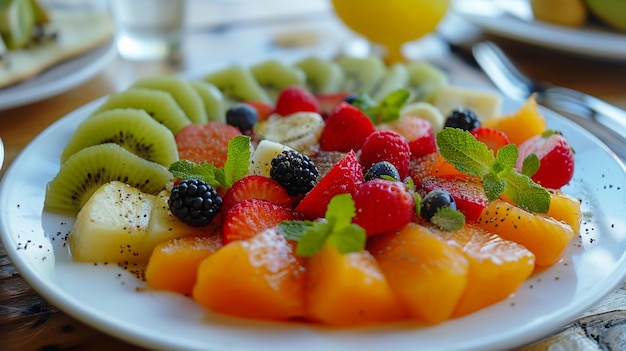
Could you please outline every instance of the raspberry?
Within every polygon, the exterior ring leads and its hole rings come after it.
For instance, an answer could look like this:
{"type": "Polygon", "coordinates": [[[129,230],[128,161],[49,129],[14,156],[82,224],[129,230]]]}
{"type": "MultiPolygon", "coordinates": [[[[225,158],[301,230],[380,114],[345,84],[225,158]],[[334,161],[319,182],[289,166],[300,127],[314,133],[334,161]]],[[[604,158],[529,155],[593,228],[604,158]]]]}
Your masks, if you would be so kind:
{"type": "Polygon", "coordinates": [[[361,149],[360,163],[366,170],[374,164],[381,161],[388,161],[396,167],[402,180],[409,174],[411,153],[410,148],[405,138],[393,131],[387,130],[373,132],[365,141],[361,149]]]}
{"type": "Polygon", "coordinates": [[[413,195],[408,191],[403,183],[381,179],[375,179],[368,182],[362,183],[353,196],[356,210],[356,215],[353,219],[353,223],[358,224],[366,230],[367,236],[371,236],[391,231],[400,229],[410,222],[414,215],[415,203],[413,195]]]}
{"type": "Polygon", "coordinates": [[[293,150],[285,150],[271,161],[270,177],[282,185],[290,196],[294,196],[308,193],[314,186],[319,172],[312,160],[307,156],[299,153],[293,150]]]}
{"type": "Polygon", "coordinates": [[[326,119],[326,123],[319,142],[321,150],[347,152],[351,150],[359,150],[362,146],[366,138],[375,131],[373,123],[362,111],[346,102],[340,102],[337,106],[326,119]]]}
{"type": "Polygon", "coordinates": [[[275,110],[276,113],[282,116],[287,116],[297,112],[314,112],[319,113],[319,108],[317,100],[310,92],[303,88],[298,86],[289,86],[281,91],[277,99],[275,110]]]}
{"type": "Polygon", "coordinates": [[[462,129],[468,131],[470,131],[481,126],[481,123],[474,111],[470,109],[466,108],[457,108],[450,113],[447,117],[445,123],[445,127],[450,127],[462,129]]]}
{"type": "Polygon", "coordinates": [[[214,188],[202,181],[197,179],[186,179],[177,184],[173,189],[168,200],[168,205],[172,214],[185,223],[195,227],[200,227],[205,226],[211,223],[214,217],[218,214],[222,204],[222,199],[214,188]]]}

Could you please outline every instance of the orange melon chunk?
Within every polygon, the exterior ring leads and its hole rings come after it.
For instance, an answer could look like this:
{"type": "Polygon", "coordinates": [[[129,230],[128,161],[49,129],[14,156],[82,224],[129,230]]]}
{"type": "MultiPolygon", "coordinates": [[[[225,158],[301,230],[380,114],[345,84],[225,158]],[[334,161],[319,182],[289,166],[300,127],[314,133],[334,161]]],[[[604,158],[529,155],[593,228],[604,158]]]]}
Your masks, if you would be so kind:
{"type": "Polygon", "coordinates": [[[489,119],[483,121],[482,126],[493,128],[503,131],[508,137],[511,142],[519,146],[523,142],[533,136],[539,135],[545,131],[547,127],[546,120],[540,112],[537,105],[536,98],[533,94],[526,100],[525,104],[516,111],[506,115],[489,119]]]}
{"type": "Polygon", "coordinates": [[[473,225],[468,225],[454,232],[440,232],[439,235],[454,247],[459,249],[467,259],[469,263],[468,283],[453,313],[454,317],[462,316],[478,310],[500,301],[514,293],[533,272],[535,259],[533,254],[523,246],[495,235],[473,225]]]}
{"type": "Polygon", "coordinates": [[[221,245],[221,238],[216,235],[212,236],[190,236],[168,240],[156,246],[151,256],[146,269],[146,280],[149,287],[156,289],[168,290],[182,294],[191,294],[194,285],[195,285],[198,266],[204,258],[215,252],[221,245]]]}
{"type": "Polygon", "coordinates": [[[440,237],[423,226],[416,224],[409,224],[398,232],[384,234],[371,238],[368,249],[376,259],[389,284],[404,306],[411,317],[424,322],[433,324],[442,322],[450,318],[459,299],[466,287],[468,275],[468,261],[459,251],[448,244],[440,237]]]}
{"type": "Polygon", "coordinates": [[[557,220],[563,221],[569,225],[575,233],[579,233],[582,218],[581,201],[571,196],[558,191],[556,192],[550,192],[551,200],[549,209],[547,215],[557,220]]]}
{"type": "Polygon", "coordinates": [[[549,266],[559,261],[562,257],[568,245],[574,237],[575,233],[570,225],[545,215],[533,214],[502,200],[496,199],[486,207],[478,220],[477,225],[508,240],[516,242],[524,246],[534,254],[536,259],[535,263],[539,266],[549,266]]]}
{"type": "Polygon", "coordinates": [[[327,244],[321,251],[308,259],[306,266],[307,271],[306,300],[306,314],[308,318],[329,325],[343,326],[382,323],[402,319],[404,315],[402,307],[387,282],[374,259],[369,252],[363,251],[344,254],[339,253],[333,245],[327,244]]]}
{"type": "Polygon", "coordinates": [[[294,255],[294,248],[281,234],[274,230],[266,230],[249,239],[229,243],[202,261],[199,267],[197,280],[192,296],[199,303],[210,310],[227,315],[266,320],[283,320],[304,315],[304,267],[294,255]]]}

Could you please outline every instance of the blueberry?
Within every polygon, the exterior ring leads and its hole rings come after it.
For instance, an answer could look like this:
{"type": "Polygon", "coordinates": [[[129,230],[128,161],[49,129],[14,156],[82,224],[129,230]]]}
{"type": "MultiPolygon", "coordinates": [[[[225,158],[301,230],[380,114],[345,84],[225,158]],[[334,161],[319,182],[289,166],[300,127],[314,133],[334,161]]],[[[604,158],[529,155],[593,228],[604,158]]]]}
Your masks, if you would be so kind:
{"type": "Polygon", "coordinates": [[[237,103],[228,109],[226,113],[226,122],[230,125],[237,127],[243,134],[251,130],[258,120],[258,114],[255,108],[247,104],[243,103],[237,103]]]}
{"type": "Polygon", "coordinates": [[[397,169],[394,165],[387,161],[381,161],[376,163],[375,163],[367,169],[365,173],[364,178],[366,182],[378,178],[382,178],[382,176],[388,176],[393,178],[398,181],[401,181],[399,173],[397,169]]]}
{"type": "Polygon", "coordinates": [[[426,221],[430,221],[430,220],[436,213],[439,208],[449,207],[455,210],[457,209],[456,203],[454,199],[450,193],[444,190],[435,189],[431,191],[426,195],[422,198],[420,206],[421,206],[421,215],[426,221]]]}
{"type": "Polygon", "coordinates": [[[470,131],[476,128],[480,127],[481,123],[474,111],[470,109],[461,107],[452,111],[448,116],[445,122],[445,127],[449,127],[458,128],[464,130],[470,131]]]}
{"type": "Polygon", "coordinates": [[[356,99],[357,99],[357,95],[355,94],[351,94],[347,96],[343,99],[343,101],[348,103],[349,104],[353,104],[356,99]]]}

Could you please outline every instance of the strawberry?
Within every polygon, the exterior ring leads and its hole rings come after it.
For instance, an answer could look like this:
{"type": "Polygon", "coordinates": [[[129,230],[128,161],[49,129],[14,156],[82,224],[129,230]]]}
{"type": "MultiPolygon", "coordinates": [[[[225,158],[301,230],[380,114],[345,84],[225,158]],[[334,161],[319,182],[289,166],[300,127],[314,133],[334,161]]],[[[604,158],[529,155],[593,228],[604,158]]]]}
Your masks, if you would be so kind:
{"type": "Polygon", "coordinates": [[[287,116],[297,112],[314,112],[319,113],[319,108],[318,103],[314,96],[309,91],[302,87],[293,85],[295,86],[290,86],[284,89],[280,92],[276,102],[275,111],[278,114],[282,116],[287,116]]]}
{"type": "Polygon", "coordinates": [[[296,220],[297,216],[292,209],[274,204],[266,200],[250,198],[242,201],[234,205],[226,214],[224,221],[222,232],[222,239],[224,245],[236,240],[243,240],[251,238],[266,229],[273,228],[283,221],[288,220],[296,220]]]}
{"type": "Polygon", "coordinates": [[[340,103],[348,96],[351,95],[347,92],[339,92],[335,93],[319,93],[314,95],[318,103],[319,109],[322,116],[327,117],[336,107],[340,103]]]}
{"type": "Polygon", "coordinates": [[[389,130],[383,130],[381,131],[376,131],[367,137],[361,148],[360,163],[366,170],[372,165],[380,161],[387,161],[393,164],[397,169],[402,180],[409,174],[411,153],[410,148],[406,139],[396,132],[389,130]]]}
{"type": "Polygon", "coordinates": [[[420,157],[437,151],[435,136],[432,125],[428,120],[412,115],[407,115],[394,122],[389,124],[383,124],[379,125],[378,129],[389,129],[394,131],[403,136],[407,140],[413,157],[420,157]]]}
{"type": "Polygon", "coordinates": [[[228,190],[223,198],[223,203],[221,209],[222,213],[226,213],[236,204],[247,199],[253,198],[266,200],[277,205],[291,208],[293,204],[292,198],[288,195],[286,190],[279,183],[272,179],[261,175],[247,175],[236,182],[228,190]]]}
{"type": "Polygon", "coordinates": [[[179,153],[179,158],[191,161],[196,163],[205,162],[214,164],[217,167],[223,167],[227,157],[228,143],[232,138],[242,134],[238,128],[222,122],[210,122],[205,124],[191,124],[185,127],[176,134],[175,138],[179,153]]]}
{"type": "Polygon", "coordinates": [[[454,198],[458,210],[463,213],[468,221],[476,221],[479,217],[489,202],[485,194],[481,184],[468,178],[449,178],[427,177],[420,180],[420,185],[422,190],[426,193],[438,189],[447,191],[454,198]]]}
{"type": "Polygon", "coordinates": [[[477,140],[486,144],[489,149],[495,152],[500,148],[510,143],[508,136],[502,131],[493,128],[485,127],[479,127],[471,130],[470,132],[477,140]]]}
{"type": "Polygon", "coordinates": [[[251,106],[256,109],[258,116],[258,121],[264,121],[268,119],[270,115],[274,112],[274,107],[267,103],[260,101],[245,101],[245,103],[251,106]]]}
{"type": "Polygon", "coordinates": [[[373,123],[360,109],[345,102],[341,102],[337,106],[326,119],[326,123],[320,138],[319,142],[321,150],[347,152],[351,150],[359,150],[362,146],[366,138],[375,131],[373,123]]]}
{"type": "Polygon", "coordinates": [[[366,230],[367,236],[371,236],[395,230],[399,230],[411,221],[415,212],[415,205],[414,198],[402,182],[392,181],[381,179],[375,179],[364,183],[359,187],[353,197],[355,203],[356,213],[352,223],[358,224],[366,230]]]}
{"type": "Polygon", "coordinates": [[[565,185],[572,179],[574,172],[574,151],[565,137],[559,131],[548,130],[542,134],[530,138],[523,142],[518,148],[518,159],[515,168],[521,172],[524,159],[531,154],[536,154],[540,161],[540,165],[538,169],[531,178],[539,184],[547,188],[558,189],[565,185]]]}
{"type": "Polygon", "coordinates": [[[296,212],[303,214],[305,218],[309,219],[324,218],[328,204],[335,195],[346,193],[353,195],[361,183],[363,183],[363,169],[357,159],[354,151],[350,151],[326,173],[324,177],[320,179],[313,189],[305,195],[305,196],[296,207],[296,212]]]}

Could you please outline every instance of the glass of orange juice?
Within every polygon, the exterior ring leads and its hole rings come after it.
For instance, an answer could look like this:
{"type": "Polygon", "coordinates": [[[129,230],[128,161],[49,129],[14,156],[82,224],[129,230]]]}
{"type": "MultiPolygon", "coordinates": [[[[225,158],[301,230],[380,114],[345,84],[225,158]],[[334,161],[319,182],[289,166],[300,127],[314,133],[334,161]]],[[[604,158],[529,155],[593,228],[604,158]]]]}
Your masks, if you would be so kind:
{"type": "Polygon", "coordinates": [[[389,63],[406,60],[402,53],[402,48],[405,43],[418,39],[434,31],[437,26],[446,13],[449,7],[450,0],[331,0],[335,12],[342,22],[352,30],[361,35],[374,44],[381,46],[384,50],[385,60],[389,63]]]}

